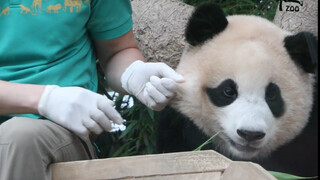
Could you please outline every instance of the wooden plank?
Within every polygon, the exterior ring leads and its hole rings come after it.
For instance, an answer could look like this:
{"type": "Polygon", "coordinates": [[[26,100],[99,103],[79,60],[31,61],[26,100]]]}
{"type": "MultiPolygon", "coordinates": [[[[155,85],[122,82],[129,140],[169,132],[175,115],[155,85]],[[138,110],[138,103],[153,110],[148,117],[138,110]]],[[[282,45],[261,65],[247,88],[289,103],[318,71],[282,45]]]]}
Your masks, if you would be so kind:
{"type": "Polygon", "coordinates": [[[259,165],[254,163],[249,162],[233,161],[229,166],[224,172],[221,177],[221,180],[268,180],[276,180],[276,178],[274,177],[268,172],[259,165]]]}
{"type": "Polygon", "coordinates": [[[126,179],[144,177],[183,174],[189,174],[203,172],[220,172],[227,168],[232,161],[212,150],[208,150],[206,151],[197,151],[149,155],[114,158],[69,162],[61,163],[52,164],[52,180],[76,179],[78,180],[85,179],[126,179]]]}

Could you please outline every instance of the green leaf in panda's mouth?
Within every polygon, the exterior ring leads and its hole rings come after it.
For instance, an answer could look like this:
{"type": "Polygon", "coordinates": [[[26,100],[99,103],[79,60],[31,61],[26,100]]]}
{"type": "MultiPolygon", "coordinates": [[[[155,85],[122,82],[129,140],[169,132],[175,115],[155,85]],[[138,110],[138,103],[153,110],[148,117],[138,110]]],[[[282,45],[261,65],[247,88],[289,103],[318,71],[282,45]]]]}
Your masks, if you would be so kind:
{"type": "Polygon", "coordinates": [[[319,176],[311,177],[302,177],[289,174],[285,173],[272,171],[267,171],[277,179],[280,180],[293,180],[308,179],[314,179],[318,177],[319,176]]]}
{"type": "Polygon", "coordinates": [[[204,146],[210,143],[213,138],[217,136],[220,132],[215,133],[213,136],[212,136],[206,141],[194,150],[195,151],[200,151],[203,147],[204,146]]]}

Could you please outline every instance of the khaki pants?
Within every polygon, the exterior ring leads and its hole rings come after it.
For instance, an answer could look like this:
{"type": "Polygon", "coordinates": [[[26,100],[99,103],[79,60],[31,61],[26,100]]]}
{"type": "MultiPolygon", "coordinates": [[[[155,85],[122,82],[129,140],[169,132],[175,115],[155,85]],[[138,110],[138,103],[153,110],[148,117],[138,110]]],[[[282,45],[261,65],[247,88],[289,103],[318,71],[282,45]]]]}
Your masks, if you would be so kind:
{"type": "Polygon", "coordinates": [[[7,121],[0,125],[0,180],[44,180],[51,179],[51,170],[50,166],[52,163],[79,160],[86,160],[93,156],[94,147],[90,144],[92,143],[86,144],[74,134],[62,127],[48,120],[34,119],[22,117],[16,117],[7,121]]]}

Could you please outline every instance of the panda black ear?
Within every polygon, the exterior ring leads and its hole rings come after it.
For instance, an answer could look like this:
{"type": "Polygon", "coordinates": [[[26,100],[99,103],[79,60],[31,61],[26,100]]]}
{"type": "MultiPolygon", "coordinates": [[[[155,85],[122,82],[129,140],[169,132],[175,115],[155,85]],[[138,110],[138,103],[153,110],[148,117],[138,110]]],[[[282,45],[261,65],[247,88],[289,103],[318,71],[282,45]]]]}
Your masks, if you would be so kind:
{"type": "Polygon", "coordinates": [[[219,6],[212,4],[204,4],[196,8],[189,20],[187,26],[185,34],[187,42],[192,45],[195,46],[201,44],[207,40],[211,38],[222,31],[227,27],[228,23],[227,19],[222,10],[219,6]]]}
{"type": "Polygon", "coordinates": [[[317,69],[318,61],[318,43],[316,37],[312,34],[308,32],[300,32],[298,34],[286,37],[284,40],[285,45],[284,45],[293,61],[305,71],[305,72],[310,73],[316,73],[317,69]]]}

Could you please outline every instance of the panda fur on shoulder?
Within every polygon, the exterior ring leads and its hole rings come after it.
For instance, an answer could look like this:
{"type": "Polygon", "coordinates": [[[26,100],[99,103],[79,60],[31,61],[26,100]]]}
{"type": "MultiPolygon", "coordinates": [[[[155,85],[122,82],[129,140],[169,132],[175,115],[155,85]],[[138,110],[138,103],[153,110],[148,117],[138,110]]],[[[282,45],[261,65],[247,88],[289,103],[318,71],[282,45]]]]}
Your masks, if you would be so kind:
{"type": "Polygon", "coordinates": [[[317,93],[314,89],[316,82],[318,54],[317,40],[310,32],[302,32],[293,34],[278,27],[271,22],[260,17],[249,15],[235,15],[226,17],[220,7],[212,4],[206,4],[196,8],[189,20],[185,34],[188,45],[183,54],[176,71],[184,76],[186,81],[180,84],[177,95],[168,108],[160,113],[157,148],[159,153],[185,151],[194,150],[214,134],[220,132],[204,149],[213,149],[234,160],[248,160],[261,164],[265,169],[305,176],[312,176],[317,175],[318,142],[317,125],[317,100],[313,102],[317,93]]]}

